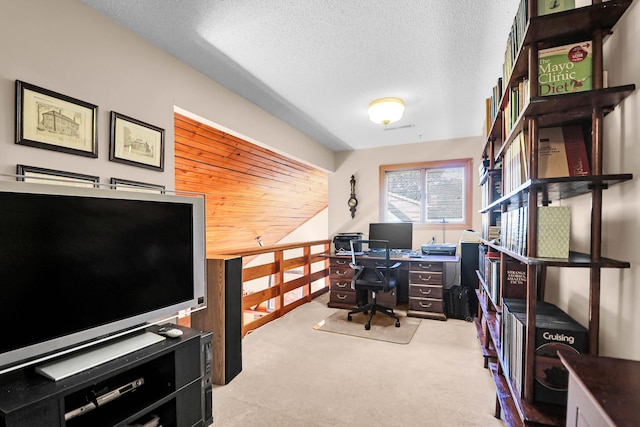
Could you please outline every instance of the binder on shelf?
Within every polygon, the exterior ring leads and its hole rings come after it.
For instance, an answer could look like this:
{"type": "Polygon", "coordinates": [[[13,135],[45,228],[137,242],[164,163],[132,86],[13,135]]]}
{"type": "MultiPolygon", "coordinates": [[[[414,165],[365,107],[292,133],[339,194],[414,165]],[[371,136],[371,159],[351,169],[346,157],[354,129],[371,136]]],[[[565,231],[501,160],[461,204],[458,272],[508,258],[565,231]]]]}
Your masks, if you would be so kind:
{"type": "Polygon", "coordinates": [[[570,228],[570,207],[538,206],[537,255],[538,258],[569,258],[570,228]]]}

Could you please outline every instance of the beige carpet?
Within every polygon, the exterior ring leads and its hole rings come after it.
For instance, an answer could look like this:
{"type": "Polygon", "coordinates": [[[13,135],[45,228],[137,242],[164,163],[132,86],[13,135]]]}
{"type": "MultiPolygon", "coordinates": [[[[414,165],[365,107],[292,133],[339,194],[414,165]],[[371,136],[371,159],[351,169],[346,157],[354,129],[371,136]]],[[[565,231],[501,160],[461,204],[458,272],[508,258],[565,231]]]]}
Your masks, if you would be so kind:
{"type": "Polygon", "coordinates": [[[483,360],[474,324],[460,320],[452,319],[445,321],[422,319],[409,345],[403,345],[333,333],[321,333],[310,326],[340,310],[327,307],[327,294],[246,335],[242,343],[243,371],[226,386],[213,386],[214,427],[410,427],[504,427],[504,423],[494,417],[496,391],[490,372],[483,367],[483,360]]]}
{"type": "Polygon", "coordinates": [[[405,316],[398,313],[400,318],[400,327],[395,327],[395,320],[383,314],[378,313],[373,317],[370,330],[366,330],[364,326],[370,316],[362,313],[357,313],[352,316],[352,321],[347,321],[347,316],[348,310],[339,310],[330,316],[313,326],[314,330],[330,332],[370,339],[400,344],[409,344],[420,324],[420,319],[405,316]]]}

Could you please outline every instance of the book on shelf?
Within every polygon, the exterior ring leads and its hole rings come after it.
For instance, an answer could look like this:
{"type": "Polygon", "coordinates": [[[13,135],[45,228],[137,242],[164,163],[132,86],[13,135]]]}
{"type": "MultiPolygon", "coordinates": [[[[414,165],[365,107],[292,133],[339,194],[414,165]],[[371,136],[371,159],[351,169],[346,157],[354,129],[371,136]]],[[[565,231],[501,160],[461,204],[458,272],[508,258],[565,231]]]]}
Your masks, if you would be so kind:
{"type": "Polygon", "coordinates": [[[503,292],[503,298],[518,298],[522,299],[526,298],[527,292],[527,265],[515,260],[509,260],[506,264],[506,274],[504,282],[505,288],[503,292]]]}
{"type": "Polygon", "coordinates": [[[501,213],[500,245],[508,250],[521,255],[525,255],[527,250],[528,208],[524,205],[501,213]]]}
{"type": "Polygon", "coordinates": [[[586,6],[591,5],[591,0],[538,0],[538,9],[537,13],[539,17],[540,16],[551,14],[586,6]]]}
{"type": "Polygon", "coordinates": [[[547,128],[540,128],[538,138],[538,178],[544,178],[578,176],[585,176],[590,175],[590,168],[588,156],[582,128],[577,125],[547,128]]]}
{"type": "Polygon", "coordinates": [[[538,61],[539,67],[538,80],[539,86],[538,95],[543,96],[556,95],[577,92],[587,91],[592,89],[592,41],[585,41],[580,43],[576,43],[543,49],[539,50],[538,61]]]}
{"type": "Polygon", "coordinates": [[[509,193],[514,190],[529,179],[528,144],[528,136],[523,132],[519,132],[505,151],[503,161],[504,165],[503,168],[505,175],[504,184],[505,190],[505,194],[509,193]]]}
{"type": "MultiPolygon", "coordinates": [[[[557,354],[559,350],[581,353],[588,353],[588,330],[555,305],[542,301],[536,301],[536,319],[535,346],[534,401],[566,405],[568,382],[568,373],[557,354]]],[[[504,338],[502,350],[502,355],[508,370],[508,376],[521,396],[523,391],[525,342],[526,342],[526,300],[504,298],[503,303],[502,329],[504,338]]]]}
{"type": "Polygon", "coordinates": [[[491,126],[493,121],[492,108],[492,98],[486,98],[485,103],[485,120],[483,124],[483,141],[486,141],[488,138],[491,130],[491,126]]]}
{"type": "Polygon", "coordinates": [[[538,206],[537,252],[537,257],[542,258],[569,258],[570,229],[570,207],[566,207],[538,206]]]}

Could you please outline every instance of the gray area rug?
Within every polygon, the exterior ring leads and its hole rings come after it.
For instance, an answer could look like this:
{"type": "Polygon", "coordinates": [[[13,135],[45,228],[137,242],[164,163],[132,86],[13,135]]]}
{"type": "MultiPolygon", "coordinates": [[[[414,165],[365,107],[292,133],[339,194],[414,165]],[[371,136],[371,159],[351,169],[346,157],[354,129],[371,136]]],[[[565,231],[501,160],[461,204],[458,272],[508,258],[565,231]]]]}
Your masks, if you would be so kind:
{"type": "Polygon", "coordinates": [[[373,317],[370,330],[366,330],[364,326],[367,321],[369,316],[362,313],[357,313],[352,316],[352,321],[347,321],[347,316],[348,310],[339,310],[312,327],[316,330],[330,332],[364,338],[400,344],[409,344],[417,329],[422,319],[403,316],[401,312],[397,312],[400,318],[400,327],[395,327],[395,320],[383,314],[378,313],[373,317]]]}

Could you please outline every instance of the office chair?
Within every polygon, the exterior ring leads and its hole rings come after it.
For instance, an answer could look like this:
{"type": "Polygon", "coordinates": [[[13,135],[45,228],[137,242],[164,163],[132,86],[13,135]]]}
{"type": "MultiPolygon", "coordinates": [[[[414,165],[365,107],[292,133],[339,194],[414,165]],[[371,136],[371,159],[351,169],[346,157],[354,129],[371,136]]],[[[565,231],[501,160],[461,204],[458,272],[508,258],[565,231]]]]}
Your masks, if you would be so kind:
{"type": "Polygon", "coordinates": [[[397,279],[397,273],[401,263],[399,262],[392,264],[390,258],[390,253],[389,242],[385,240],[350,240],[352,261],[349,265],[354,269],[354,274],[352,280],[352,288],[356,290],[371,291],[371,302],[365,304],[349,312],[347,318],[350,322],[352,319],[352,314],[359,313],[370,314],[364,329],[370,330],[372,317],[378,312],[382,313],[396,320],[395,326],[400,328],[400,321],[398,316],[394,313],[392,308],[387,307],[377,304],[376,299],[376,293],[381,292],[388,292],[392,290],[396,287],[397,279]],[[362,246],[363,243],[370,245],[372,243],[384,244],[385,252],[384,262],[380,265],[379,259],[374,266],[369,266],[365,264],[357,262],[354,245],[358,245],[362,246]]]}

